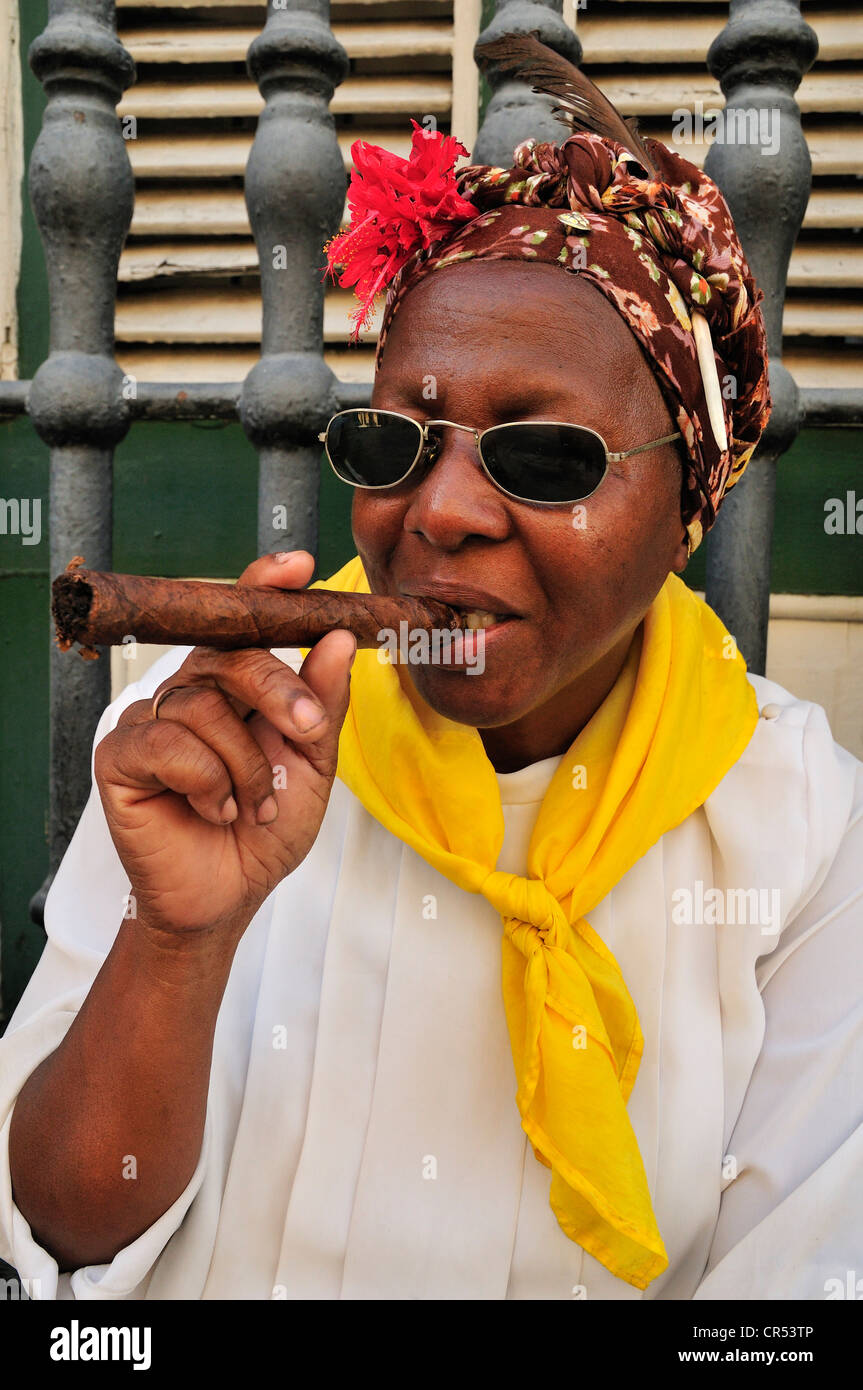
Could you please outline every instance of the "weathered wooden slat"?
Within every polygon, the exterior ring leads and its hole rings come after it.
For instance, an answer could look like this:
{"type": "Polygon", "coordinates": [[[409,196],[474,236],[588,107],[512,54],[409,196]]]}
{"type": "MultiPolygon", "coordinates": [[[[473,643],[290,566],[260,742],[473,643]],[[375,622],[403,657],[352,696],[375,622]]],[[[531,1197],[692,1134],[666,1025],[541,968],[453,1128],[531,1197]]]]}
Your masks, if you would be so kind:
{"type": "Polygon", "coordinates": [[[783,348],[783,362],[800,387],[830,387],[838,389],[859,389],[863,376],[863,348],[846,345],[822,348],[814,351],[805,346],[805,339],[787,340],[783,348]]]}
{"type": "MultiPolygon", "coordinates": [[[[132,344],[119,347],[118,360],[123,371],[142,381],[211,382],[242,381],[258,360],[258,349],[247,346],[160,346],[149,347],[132,344]]],[[[360,346],[356,348],[334,347],[325,351],[324,360],[342,381],[371,381],[374,373],[374,346],[360,346]]]]}
{"type": "Polygon", "coordinates": [[[851,289],[863,289],[863,245],[852,242],[799,243],[792,252],[787,282],[790,287],[811,290],[842,288],[851,289]]]}
{"type": "Polygon", "coordinates": [[[228,178],[242,176],[252,142],[252,134],[215,131],[211,133],[197,135],[140,133],[137,139],[128,141],[128,149],[136,180],[157,178],[161,179],[228,178]]]}
{"type": "MultiPolygon", "coordinates": [[[[260,31],[260,27],[205,25],[196,28],[164,24],[159,27],[122,29],[120,37],[137,64],[164,64],[231,63],[244,62],[250,44],[260,31]]],[[[386,25],[370,23],[333,24],[333,31],[352,59],[399,59],[434,56],[451,57],[453,43],[453,27],[444,20],[429,20],[422,24],[395,20],[386,25]]]]}
{"type": "MultiPolygon", "coordinates": [[[[169,189],[143,187],[139,189],[130,233],[131,237],[200,237],[202,233],[213,237],[248,236],[250,228],[243,190],[229,187],[222,189],[177,186],[169,189]]],[[[346,201],[342,215],[342,226],[349,222],[349,213],[346,201]]]]}
{"type": "Polygon", "coordinates": [[[863,141],[860,123],[848,120],[821,126],[814,126],[803,120],[803,130],[809,148],[814,174],[819,175],[846,174],[863,174],[863,141]]]}
{"type": "Polygon", "coordinates": [[[250,229],[243,192],[238,189],[201,189],[191,190],[181,186],[170,190],[138,188],[131,230],[133,236],[200,236],[205,233],[214,236],[250,235],[250,229]]]}
{"type": "MultiPolygon", "coordinates": [[[[133,115],[139,119],[204,119],[259,115],[264,103],[256,87],[244,79],[233,78],[222,81],[141,83],[132,88],[117,108],[119,116],[133,115]]],[[[335,115],[401,114],[415,116],[420,112],[444,116],[451,110],[452,90],[450,78],[418,73],[415,77],[351,77],[335,91],[331,109],[335,115]]]]}
{"type": "MultiPolygon", "coordinates": [[[[195,135],[142,133],[138,139],[128,141],[128,149],[136,179],[177,178],[190,179],[239,177],[243,175],[252,141],[252,134],[215,131],[211,133],[195,135]]],[[[338,142],[347,168],[351,164],[350,148],[357,138],[380,145],[406,158],[411,148],[410,130],[392,127],[342,130],[337,133],[338,142]]]]}
{"type": "MultiPolygon", "coordinates": [[[[185,289],[165,290],[121,300],[117,310],[116,333],[119,341],[192,343],[196,342],[237,343],[258,341],[260,333],[260,297],[255,289],[224,285],[222,289],[193,291],[185,289]]],[[[863,298],[841,300],[811,295],[798,297],[792,294],[785,307],[784,332],[786,337],[809,336],[833,337],[863,334],[863,298]]],[[[324,335],[327,343],[345,343],[351,332],[350,314],[355,302],[352,295],[338,290],[328,294],[325,306],[324,335]]],[[[371,324],[361,341],[373,343],[380,326],[380,305],[371,324]]]]}
{"type": "MultiPolygon", "coordinates": [[[[140,130],[137,138],[126,143],[136,178],[181,178],[186,179],[242,176],[252,140],[252,134],[218,131],[205,134],[162,133],[152,134],[140,130]]],[[[841,173],[863,173],[863,138],[859,126],[846,122],[823,127],[804,122],[815,177],[824,177],[841,173]]],[[[406,157],[410,148],[410,132],[399,126],[379,128],[371,127],[338,131],[338,140],[347,167],[350,163],[350,147],[355,139],[361,138],[406,157]]],[[[670,127],[664,130],[647,131],[679,151],[698,167],[702,167],[708,146],[703,143],[674,146],[670,127]]],[[[848,221],[838,219],[811,225],[857,225],[863,221],[858,212],[848,221]]],[[[842,203],[861,196],[853,190],[847,190],[842,203]]]]}
{"type": "Polygon", "coordinates": [[[174,347],[118,344],[117,359],[122,371],[140,381],[190,382],[227,382],[242,381],[258,359],[259,354],[255,348],[245,347],[218,348],[210,345],[174,347]]]}
{"type": "MultiPolygon", "coordinates": [[[[218,382],[242,380],[258,359],[257,348],[238,346],[140,346],[132,344],[119,347],[118,358],[121,368],[141,381],[218,382]]],[[[786,340],[782,359],[800,387],[858,388],[863,375],[863,349],[851,346],[813,350],[805,347],[805,339],[786,340]]],[[[325,352],[325,361],[342,381],[372,381],[374,369],[374,348],[370,345],[340,348],[334,345],[325,352]]]]}
{"type": "MultiPolygon", "coordinates": [[[[679,65],[689,63],[704,64],[709,46],[724,25],[726,16],[722,12],[698,13],[682,13],[670,22],[634,4],[620,4],[620,13],[591,14],[590,6],[577,14],[577,31],[584,49],[584,67],[588,72],[592,64],[625,64],[664,63],[679,65]]],[[[817,12],[806,16],[819,37],[818,62],[847,61],[863,57],[863,20],[850,4],[847,10],[817,12]]]]}
{"type": "Polygon", "coordinates": [[[805,229],[849,228],[863,226],[863,190],[842,187],[838,188],[813,188],[809,202],[803,225],[805,229]]]}
{"type": "MultiPolygon", "coordinates": [[[[118,10],[131,9],[146,10],[223,9],[256,9],[264,11],[266,7],[266,0],[116,0],[118,10]]],[[[408,0],[403,0],[402,5],[396,7],[388,0],[334,0],[333,9],[349,12],[355,10],[365,17],[377,10],[391,15],[401,9],[418,12],[437,13],[452,12],[453,0],[408,0]]]]}
{"type": "MultiPolygon", "coordinates": [[[[140,83],[130,90],[118,107],[118,114],[161,119],[205,118],[258,115],[262,105],[260,95],[251,82],[233,77],[224,81],[140,83]]],[[[416,115],[420,113],[444,114],[452,108],[451,79],[419,73],[412,77],[351,77],[336,91],[331,108],[336,115],[362,116],[372,113],[416,115]]],[[[721,109],[724,103],[719,86],[707,73],[703,77],[693,76],[684,88],[678,75],[650,73],[627,76],[615,73],[602,78],[603,91],[625,116],[668,117],[701,101],[704,112],[721,109]]],[[[863,72],[831,68],[810,73],[799,86],[797,97],[802,112],[845,113],[863,108],[863,72]]]]}
{"type": "MultiPolygon", "coordinates": [[[[243,195],[239,189],[214,190],[197,188],[193,184],[170,190],[140,187],[131,235],[195,236],[204,231],[216,235],[242,235],[248,231],[248,223],[243,195]]],[[[855,229],[863,225],[863,191],[845,188],[814,190],[802,225],[806,230],[855,229]]],[[[341,225],[346,226],[350,219],[346,201],[341,225]]]]}
{"type": "Polygon", "coordinates": [[[253,240],[241,241],[212,239],[205,241],[173,241],[153,243],[127,244],[120,260],[118,279],[121,283],[135,283],[157,278],[206,275],[231,275],[256,273],[258,269],[257,251],[253,240]]]}
{"type": "MultiPolygon", "coordinates": [[[[690,8],[690,0],[607,0],[610,4],[618,5],[622,9],[627,8],[631,9],[637,4],[645,3],[649,5],[658,4],[673,6],[679,6],[681,10],[690,8]]],[[[697,5],[716,5],[717,0],[692,0],[697,5]]],[[[583,17],[584,11],[577,12],[579,25],[583,17]]],[[[122,3],[132,3],[132,0],[121,0],[122,3]]],[[[219,3],[227,3],[227,0],[218,0],[219,3]]],[[[167,0],[162,0],[162,3],[167,3],[167,0]]]]}
{"type": "MultiPolygon", "coordinates": [[[[807,122],[805,118],[801,124],[809,147],[814,176],[827,177],[834,175],[863,173],[863,135],[859,122],[840,118],[844,113],[826,123],[818,119],[816,111],[807,122]]],[[[660,120],[651,120],[641,125],[642,133],[657,138],[697,166],[702,169],[710,145],[701,139],[679,143],[675,138],[675,127],[660,120]]],[[[688,95],[684,92],[681,104],[691,106],[688,95]]]]}
{"type": "MultiPolygon", "coordinates": [[[[624,115],[648,116],[668,116],[679,109],[691,106],[694,100],[702,101],[704,109],[720,109],[725,105],[719,85],[707,72],[702,77],[696,73],[688,74],[684,84],[677,73],[653,73],[643,72],[605,74],[599,79],[602,90],[624,115]]],[[[804,77],[795,96],[802,112],[824,113],[858,111],[863,107],[863,73],[853,68],[842,69],[833,66],[821,70],[815,69],[804,77]]]]}
{"type": "MultiPolygon", "coordinates": [[[[259,341],[261,330],[261,299],[256,289],[226,286],[221,289],[189,290],[161,290],[150,294],[126,298],[118,304],[115,328],[118,341],[174,343],[239,343],[259,341]]],[[[354,296],[341,290],[327,296],[324,317],[324,337],[327,342],[345,344],[351,333],[350,313],[355,306],[354,296]]],[[[374,343],[380,326],[381,305],[379,305],[370,328],[363,334],[363,341],[374,343]]]]}
{"type": "MultiPolygon", "coordinates": [[[[166,276],[213,274],[226,275],[256,272],[258,263],[254,241],[200,239],[201,224],[195,213],[195,200],[178,197],[165,204],[161,216],[168,210],[173,216],[188,216],[188,221],[182,223],[182,230],[196,233],[197,240],[174,239],[157,243],[129,243],[121,258],[119,276],[120,282],[145,280],[166,276]]],[[[822,288],[863,288],[863,247],[854,242],[824,242],[797,244],[792,255],[788,280],[790,287],[818,290],[822,288]]],[[[241,218],[245,211],[241,195],[234,195],[236,226],[241,233],[244,229],[241,218]]],[[[230,213],[226,205],[217,213],[227,225],[230,221],[230,213]]],[[[175,238],[178,229],[176,223],[167,229],[175,238]]]]}
{"type": "Polygon", "coordinates": [[[833,337],[860,336],[863,332],[863,298],[853,299],[831,300],[809,297],[804,299],[791,296],[786,302],[783,320],[783,332],[786,337],[833,337]]]}

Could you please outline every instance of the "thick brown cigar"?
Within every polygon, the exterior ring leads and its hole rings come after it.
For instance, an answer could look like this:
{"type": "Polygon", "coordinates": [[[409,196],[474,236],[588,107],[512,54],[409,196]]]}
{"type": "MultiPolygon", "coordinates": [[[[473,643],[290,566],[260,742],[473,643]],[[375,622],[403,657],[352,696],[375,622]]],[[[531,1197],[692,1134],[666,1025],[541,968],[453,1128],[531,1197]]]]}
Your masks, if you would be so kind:
{"type": "Polygon", "coordinates": [[[427,600],[315,590],[287,590],[97,572],[81,568],[82,557],[75,557],[65,572],[52,582],[52,609],[60,649],[66,651],[75,640],[82,644],[82,656],[92,659],[98,656],[94,646],[119,644],[129,636],[142,643],[208,646],[225,650],[253,647],[308,647],[331,629],[347,629],[356,636],[359,647],[378,647],[381,628],[398,632],[400,622],[406,621],[411,629],[459,629],[463,617],[450,606],[427,600]]]}

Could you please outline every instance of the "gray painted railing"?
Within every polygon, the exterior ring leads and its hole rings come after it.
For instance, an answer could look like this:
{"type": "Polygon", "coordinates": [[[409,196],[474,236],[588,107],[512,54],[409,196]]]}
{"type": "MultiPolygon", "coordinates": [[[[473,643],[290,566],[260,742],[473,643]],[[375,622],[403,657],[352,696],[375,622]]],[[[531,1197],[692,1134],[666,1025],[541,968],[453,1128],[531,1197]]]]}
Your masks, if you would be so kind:
{"type": "MultiPolygon", "coordinates": [[[[51,570],[58,573],[76,551],[93,567],[111,567],[111,478],[113,449],[134,420],[240,419],[260,458],[258,548],[317,547],[318,432],[335,409],[368,402],[369,386],[339,382],[324,364],[321,247],[338,228],[346,181],[328,102],[349,65],[329,26],[329,0],[269,0],[266,24],[250,48],[249,68],[265,99],[245,178],[248,210],[259,253],[263,303],[262,355],[243,384],[138,384],[134,400],[124,399],[114,353],[113,323],[118,259],[133,211],[132,177],[114,106],[135,75],[133,62],[117,39],[113,0],[50,0],[48,27],[31,49],[31,63],[49,98],[31,164],[29,188],[45,248],[51,300],[51,352],[32,382],[0,382],[0,415],[27,412],[51,451],[51,570]]],[[[793,93],[817,49],[813,33],[800,19],[798,0],[732,0],[730,22],[711,48],[709,60],[732,106],[781,109],[782,153],[770,167],[754,147],[713,147],[708,167],[730,198],[755,275],[765,289],[776,405],[767,438],[708,539],[708,593],[755,671],[764,670],[775,464],[802,424],[863,423],[863,391],[799,391],[779,361],[787,260],[809,197],[809,162],[793,93]],[[773,234],[781,207],[781,236],[773,234]]],[[[87,797],[92,733],[109,696],[109,664],[63,660],[51,651],[50,873],[30,907],[35,919],[87,797]]],[[[550,102],[492,68],[488,75],[492,93],[473,156],[487,162],[508,162],[514,145],[529,134],[559,140],[562,128],[550,115],[550,102]]],[[[508,32],[532,32],[577,63],[581,44],[562,19],[562,0],[500,0],[482,39],[508,32]]]]}
{"type": "Polygon", "coordinates": [[[706,597],[737,641],[751,668],[763,674],[766,663],[772,543],[777,460],[792,445],[800,426],[800,392],[781,360],[783,311],[790,256],[804,218],[811,187],[811,162],[793,93],[818,52],[817,36],[800,15],[798,0],[731,0],[729,21],[707,52],[710,71],[720,80],[728,112],[755,110],[778,123],[778,148],[768,155],[755,141],[713,143],[704,166],[722,190],[732,212],[754,276],[766,296],[762,306],[767,332],[773,406],[768,426],[741,481],[729,494],[707,539],[706,597]]]}
{"type": "MultiPolygon", "coordinates": [[[[114,447],[127,432],[131,418],[122,391],[122,374],[114,359],[114,312],[118,261],[132,216],[134,196],[131,166],[114,107],[136,74],[133,62],[116,37],[114,0],[51,0],[48,26],[30,49],[31,66],[46,88],[47,102],[41,131],[33,150],[29,178],[31,200],[43,242],[50,297],[50,353],[33,378],[26,405],[35,430],[50,447],[50,566],[57,574],[75,553],[83,553],[94,568],[112,565],[112,468],[114,447]]],[[[67,662],[52,641],[50,661],[50,741],[49,878],[34,898],[30,911],[40,917],[49,880],[62,857],[90,789],[88,745],[101,712],[110,697],[110,663],[67,662]]]]}
{"type": "MultiPolygon", "coordinates": [[[[472,154],[473,162],[508,167],[512,162],[512,150],[520,140],[531,136],[558,144],[566,131],[552,113],[553,104],[550,99],[533,92],[529,86],[491,64],[485,72],[491,94],[472,154]]],[[[498,0],[492,19],[479,36],[478,43],[490,42],[508,33],[534,33],[544,43],[576,65],[582,61],[582,46],[577,36],[564,21],[562,15],[562,0],[547,4],[526,0],[498,0]]]]}
{"type": "Polygon", "coordinates": [[[259,453],[258,551],[303,548],[317,554],[318,498],[320,447],[317,436],[337,408],[337,381],[323,359],[323,285],[319,270],[324,242],[338,230],[346,192],[346,175],[329,106],[334,88],[347,74],[349,59],[329,28],[329,0],[294,0],[288,9],[270,4],[264,29],[251,45],[247,63],[266,101],[246,168],[246,201],[259,255],[263,309],[262,355],[245,380],[240,400],[240,417],[247,434],[259,453]]]}

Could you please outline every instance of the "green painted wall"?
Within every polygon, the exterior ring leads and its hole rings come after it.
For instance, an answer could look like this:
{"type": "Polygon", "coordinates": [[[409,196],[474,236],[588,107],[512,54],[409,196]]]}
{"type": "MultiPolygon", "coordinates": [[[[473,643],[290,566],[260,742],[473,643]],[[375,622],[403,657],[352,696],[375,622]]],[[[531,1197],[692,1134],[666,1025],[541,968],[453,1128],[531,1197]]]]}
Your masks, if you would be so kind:
{"type": "MultiPolygon", "coordinates": [[[[24,546],[18,537],[0,535],[0,918],[2,922],[2,1001],[6,1016],[13,1009],[42,949],[43,936],[29,921],[26,903],[47,872],[46,842],[48,718],[47,659],[50,640],[47,527],[48,453],[25,420],[0,423],[0,497],[42,498],[43,537],[39,546],[24,546]]],[[[256,458],[239,425],[136,425],[116,453],[114,566],[118,569],[175,575],[235,577],[255,554],[256,458]]],[[[863,593],[859,538],[827,535],[823,526],[825,501],[855,488],[863,496],[863,431],[825,430],[803,434],[782,463],[779,481],[773,587],[776,592],[863,593]]],[[[48,311],[40,241],[28,206],[26,210],[20,295],[21,375],[30,378],[47,352],[48,311]]],[[[350,555],[349,493],[322,467],[322,537],[319,573],[330,574],[350,555]]],[[[38,132],[43,104],[41,87],[24,66],[24,102],[26,157],[38,132]]],[[[23,50],[47,22],[45,0],[29,0],[21,14],[23,50]]],[[[696,587],[703,586],[703,554],[698,552],[687,576],[696,587]]]]}

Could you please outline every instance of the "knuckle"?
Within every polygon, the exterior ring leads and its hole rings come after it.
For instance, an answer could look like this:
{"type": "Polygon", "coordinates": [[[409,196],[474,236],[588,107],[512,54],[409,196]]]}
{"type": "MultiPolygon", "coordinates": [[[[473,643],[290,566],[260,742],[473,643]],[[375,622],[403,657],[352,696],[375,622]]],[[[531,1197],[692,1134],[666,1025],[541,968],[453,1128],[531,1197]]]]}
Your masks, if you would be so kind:
{"type": "Polygon", "coordinates": [[[267,650],[256,648],[246,648],[218,654],[220,665],[227,675],[247,686],[252,686],[257,696],[278,696],[289,682],[292,674],[288,668],[267,650]]]}
{"type": "Polygon", "coordinates": [[[300,684],[287,666],[265,653],[260,654],[267,659],[259,662],[253,672],[257,689],[264,698],[274,698],[283,701],[294,684],[300,684]]]}
{"type": "Polygon", "coordinates": [[[263,799],[273,791],[273,771],[271,765],[259,749],[255,754],[249,757],[242,773],[243,779],[250,791],[255,797],[263,799]]]}
{"type": "Polygon", "coordinates": [[[131,727],[151,717],[152,699],[143,699],[134,702],[127,706],[120,714],[117,720],[115,728],[118,729],[131,727]]]}
{"type": "Polygon", "coordinates": [[[117,743],[116,733],[112,731],[101,740],[94,750],[94,774],[98,782],[104,778],[113,764],[115,748],[117,743]]]}
{"type": "Polygon", "coordinates": [[[179,669],[180,672],[197,676],[203,668],[207,670],[215,663],[229,654],[216,647],[207,646],[202,644],[194,648],[179,669]]]}
{"type": "Polygon", "coordinates": [[[223,692],[214,687],[197,687],[187,696],[182,697],[188,701],[188,714],[198,732],[202,734],[219,729],[231,715],[232,711],[223,692]]]}
{"type": "Polygon", "coordinates": [[[216,794],[222,791],[230,781],[224,767],[218,759],[207,750],[201,750],[200,754],[194,759],[193,771],[200,790],[205,794],[216,794]]]}
{"type": "Polygon", "coordinates": [[[186,750],[187,736],[184,726],[175,721],[158,719],[141,727],[142,738],[149,755],[158,759],[172,760],[181,757],[186,750]]]}
{"type": "Polygon", "coordinates": [[[218,685],[221,676],[231,677],[243,670],[245,660],[250,654],[248,649],[223,650],[215,647],[197,647],[188,660],[194,659],[194,666],[191,672],[197,683],[205,681],[218,685]]]}
{"type": "Polygon", "coordinates": [[[231,670],[239,672],[255,672],[270,659],[268,653],[259,648],[241,648],[223,654],[231,670]]]}

